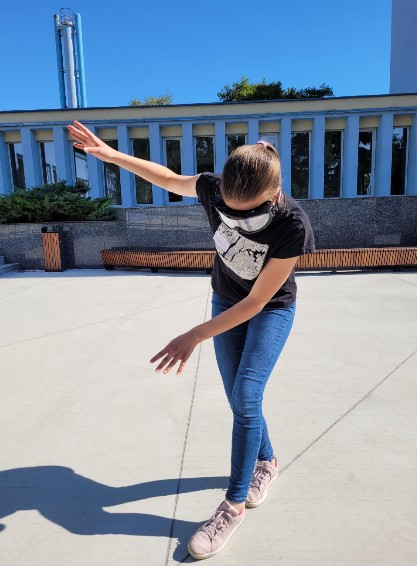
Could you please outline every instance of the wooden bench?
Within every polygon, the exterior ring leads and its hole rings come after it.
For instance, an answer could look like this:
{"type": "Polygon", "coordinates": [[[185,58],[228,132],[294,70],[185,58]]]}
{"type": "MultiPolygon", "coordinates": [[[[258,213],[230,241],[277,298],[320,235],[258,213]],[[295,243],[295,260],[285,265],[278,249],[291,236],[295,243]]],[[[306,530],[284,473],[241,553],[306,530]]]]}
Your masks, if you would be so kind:
{"type": "MultiPolygon", "coordinates": [[[[341,249],[328,249],[318,250],[314,253],[302,255],[298,260],[296,266],[296,271],[307,270],[330,270],[334,273],[338,270],[351,269],[393,268],[396,272],[405,267],[417,267],[417,247],[392,247],[388,248],[363,248],[341,249]]],[[[215,250],[139,250],[123,248],[115,248],[108,250],[104,250],[100,252],[105,269],[111,270],[117,267],[134,268],[146,268],[156,273],[159,269],[204,270],[208,273],[211,272],[215,254],[215,250]]]]}

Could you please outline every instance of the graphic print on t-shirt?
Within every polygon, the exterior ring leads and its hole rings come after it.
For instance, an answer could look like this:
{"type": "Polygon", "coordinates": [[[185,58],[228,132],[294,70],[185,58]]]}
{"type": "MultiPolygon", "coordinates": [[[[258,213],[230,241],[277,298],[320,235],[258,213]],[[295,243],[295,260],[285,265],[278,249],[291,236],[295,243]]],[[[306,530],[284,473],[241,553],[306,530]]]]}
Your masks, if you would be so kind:
{"type": "Polygon", "coordinates": [[[218,228],[213,237],[219,256],[228,268],[243,279],[252,280],[258,276],[263,266],[269,247],[268,245],[255,242],[247,238],[236,231],[229,228],[222,222],[218,228]]]}

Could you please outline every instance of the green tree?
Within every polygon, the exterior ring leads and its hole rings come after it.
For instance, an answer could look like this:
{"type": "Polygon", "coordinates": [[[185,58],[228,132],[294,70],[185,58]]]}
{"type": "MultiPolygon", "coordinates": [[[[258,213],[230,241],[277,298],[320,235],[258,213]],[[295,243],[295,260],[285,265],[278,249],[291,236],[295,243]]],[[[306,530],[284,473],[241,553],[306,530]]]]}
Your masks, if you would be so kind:
{"type": "Polygon", "coordinates": [[[292,86],[284,90],[281,81],[267,83],[265,78],[259,83],[250,83],[248,77],[244,76],[239,81],[232,83],[232,87],[226,84],[218,94],[219,99],[224,102],[248,101],[263,100],[296,99],[305,98],[321,98],[333,96],[333,89],[324,83],[317,87],[308,87],[298,90],[292,86]]]}
{"type": "Polygon", "coordinates": [[[38,223],[56,221],[105,220],[112,220],[116,218],[117,212],[111,205],[111,198],[94,198],[88,197],[89,187],[85,181],[78,179],[74,185],[68,185],[64,179],[55,183],[47,184],[27,190],[20,190],[11,194],[0,196],[0,224],[15,223],[38,223]]]}
{"type": "Polygon", "coordinates": [[[151,106],[162,105],[169,105],[173,104],[172,94],[167,93],[164,95],[162,95],[155,97],[154,96],[146,97],[143,102],[139,99],[132,99],[129,104],[129,106],[140,106],[147,105],[151,106]]]}

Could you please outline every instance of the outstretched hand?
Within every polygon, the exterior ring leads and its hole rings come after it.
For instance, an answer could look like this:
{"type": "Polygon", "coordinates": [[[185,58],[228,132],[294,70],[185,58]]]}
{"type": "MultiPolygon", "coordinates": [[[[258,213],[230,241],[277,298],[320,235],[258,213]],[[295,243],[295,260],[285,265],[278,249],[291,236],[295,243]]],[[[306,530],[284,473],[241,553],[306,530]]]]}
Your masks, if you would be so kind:
{"type": "Polygon", "coordinates": [[[118,152],[96,136],[85,126],[74,119],[73,125],[68,125],[68,128],[73,138],[74,138],[79,142],[72,145],[82,150],[86,153],[89,153],[106,162],[112,162],[118,152]]]}
{"type": "Polygon", "coordinates": [[[152,358],[149,363],[153,363],[163,357],[162,361],[154,370],[158,372],[165,367],[163,373],[165,374],[169,372],[179,360],[180,364],[177,370],[177,375],[179,375],[183,370],[187,361],[191,355],[194,349],[198,345],[199,341],[190,332],[184,333],[186,334],[181,335],[174,339],[162,350],[152,358]]]}

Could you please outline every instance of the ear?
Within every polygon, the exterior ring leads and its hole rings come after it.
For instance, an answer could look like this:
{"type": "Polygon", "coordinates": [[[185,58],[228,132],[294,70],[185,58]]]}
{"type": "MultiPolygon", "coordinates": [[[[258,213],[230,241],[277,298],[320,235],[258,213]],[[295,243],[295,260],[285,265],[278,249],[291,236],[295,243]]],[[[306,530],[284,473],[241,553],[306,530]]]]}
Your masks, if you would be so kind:
{"type": "Polygon", "coordinates": [[[282,188],[281,188],[278,193],[274,196],[274,205],[278,203],[278,202],[282,202],[283,196],[283,192],[282,188]]]}

